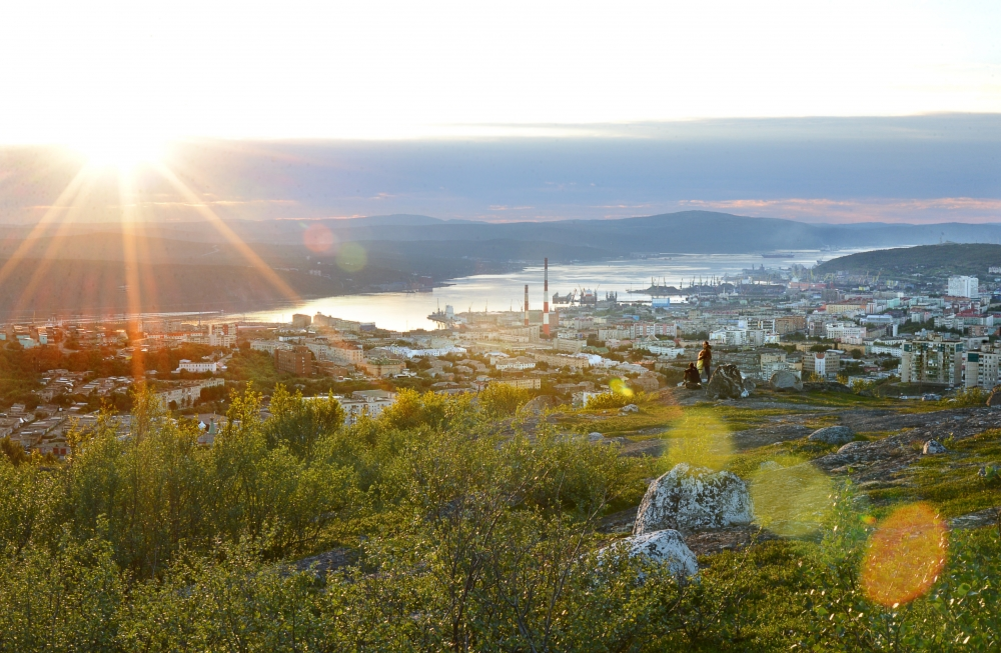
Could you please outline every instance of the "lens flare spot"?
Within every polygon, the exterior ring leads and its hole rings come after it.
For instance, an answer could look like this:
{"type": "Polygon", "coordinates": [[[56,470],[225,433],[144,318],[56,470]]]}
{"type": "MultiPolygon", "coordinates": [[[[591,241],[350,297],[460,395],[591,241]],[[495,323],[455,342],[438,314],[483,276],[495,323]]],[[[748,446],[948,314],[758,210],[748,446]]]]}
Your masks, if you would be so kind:
{"type": "Polygon", "coordinates": [[[363,247],[355,243],[346,243],[341,248],[337,258],[337,265],[342,269],[349,272],[356,272],[361,270],[367,265],[367,252],[363,247]]]}
{"type": "Polygon", "coordinates": [[[870,538],[863,566],[861,580],[864,591],[870,600],[888,607],[909,602],[925,594],[934,584],[945,565],[948,546],[948,533],[945,524],[932,507],[925,503],[916,503],[899,508],[882,522],[870,538]]]}
{"type": "Polygon", "coordinates": [[[817,532],[831,508],[832,482],[826,475],[805,461],[792,461],[792,465],[780,466],[774,463],[770,466],[765,466],[753,475],[750,482],[750,492],[753,502],[756,521],[762,527],[787,537],[800,537],[817,532]]]}
{"type": "Polygon", "coordinates": [[[330,229],[323,225],[318,223],[314,223],[307,228],[303,233],[304,244],[310,250],[316,253],[323,253],[329,251],[336,243],[336,237],[330,229]]]}
{"type": "Polygon", "coordinates": [[[733,456],[733,443],[729,428],[721,421],[704,411],[690,410],[682,413],[680,417],[671,424],[671,428],[667,433],[667,449],[663,457],[670,469],[681,462],[718,471],[723,469],[733,456]]]}
{"type": "Polygon", "coordinates": [[[614,378],[609,381],[609,388],[611,392],[621,395],[627,398],[632,398],[634,395],[634,391],[630,388],[628,386],[624,380],[619,378],[614,378]]]}

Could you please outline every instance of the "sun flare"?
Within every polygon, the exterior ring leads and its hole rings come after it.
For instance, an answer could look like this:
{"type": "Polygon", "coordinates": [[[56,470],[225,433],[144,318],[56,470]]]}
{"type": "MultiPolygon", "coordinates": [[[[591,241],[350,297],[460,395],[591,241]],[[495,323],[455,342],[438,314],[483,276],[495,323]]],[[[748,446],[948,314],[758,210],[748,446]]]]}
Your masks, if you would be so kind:
{"type": "Polygon", "coordinates": [[[74,144],[72,148],[84,156],[89,166],[97,168],[116,168],[121,171],[128,171],[140,165],[153,165],[161,163],[164,156],[165,144],[162,140],[129,135],[116,135],[84,140],[74,144]]]}

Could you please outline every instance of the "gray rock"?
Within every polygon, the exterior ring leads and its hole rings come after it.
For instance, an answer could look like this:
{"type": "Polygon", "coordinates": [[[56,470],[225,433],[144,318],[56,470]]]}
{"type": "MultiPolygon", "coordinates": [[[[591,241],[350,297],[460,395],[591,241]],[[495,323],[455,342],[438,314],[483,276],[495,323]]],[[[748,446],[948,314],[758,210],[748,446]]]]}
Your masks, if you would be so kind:
{"type": "Polygon", "coordinates": [[[943,454],[947,452],[947,448],[936,440],[930,440],[924,443],[922,451],[922,455],[930,455],[943,454]]]}
{"type": "Polygon", "coordinates": [[[803,382],[792,372],[784,370],[780,370],[773,374],[769,382],[772,389],[778,391],[794,391],[799,392],[803,391],[803,382]]]}
{"type": "Polygon", "coordinates": [[[744,388],[745,392],[749,394],[754,392],[757,387],[756,383],[750,379],[744,379],[744,388]]]}
{"type": "Polygon", "coordinates": [[[714,472],[710,469],[694,467],[682,463],[651,483],[639,507],[633,531],[634,535],[667,529],[689,532],[719,529],[734,525],[749,524],[753,518],[752,504],[746,484],[737,476],[729,472],[714,472]]]}
{"type": "Polygon", "coordinates": [[[747,396],[742,375],[736,365],[721,365],[714,371],[710,380],[705,386],[707,396],[712,399],[734,399],[747,396]]]}
{"type": "Polygon", "coordinates": [[[601,433],[597,432],[592,432],[588,434],[588,441],[593,443],[603,441],[604,437],[601,433]]]}
{"type": "Polygon", "coordinates": [[[866,445],[868,443],[865,441],[853,441],[844,445],[838,449],[837,453],[840,454],[851,453],[856,452],[866,445]]]}
{"type": "Polygon", "coordinates": [[[844,426],[834,426],[820,429],[808,436],[808,440],[823,442],[827,444],[838,445],[843,445],[851,441],[854,437],[855,433],[851,428],[844,426]]]}
{"type": "Polygon", "coordinates": [[[629,404],[622,407],[619,412],[623,414],[634,413],[639,413],[639,408],[634,404],[629,404]]]}
{"type": "Polygon", "coordinates": [[[673,575],[683,579],[697,576],[699,570],[696,557],[686,544],[681,534],[675,530],[665,529],[625,538],[599,551],[599,557],[625,555],[631,558],[641,556],[652,562],[667,564],[673,575]]]}

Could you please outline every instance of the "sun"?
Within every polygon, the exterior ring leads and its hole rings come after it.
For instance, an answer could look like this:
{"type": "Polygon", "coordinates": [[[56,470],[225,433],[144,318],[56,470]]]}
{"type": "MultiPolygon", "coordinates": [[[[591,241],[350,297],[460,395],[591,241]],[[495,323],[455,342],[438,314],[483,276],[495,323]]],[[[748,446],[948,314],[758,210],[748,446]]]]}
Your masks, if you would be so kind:
{"type": "Polygon", "coordinates": [[[85,157],[89,166],[95,168],[115,168],[121,171],[129,171],[143,164],[150,165],[162,162],[166,143],[161,139],[125,134],[114,134],[80,140],[71,147],[85,157]]]}

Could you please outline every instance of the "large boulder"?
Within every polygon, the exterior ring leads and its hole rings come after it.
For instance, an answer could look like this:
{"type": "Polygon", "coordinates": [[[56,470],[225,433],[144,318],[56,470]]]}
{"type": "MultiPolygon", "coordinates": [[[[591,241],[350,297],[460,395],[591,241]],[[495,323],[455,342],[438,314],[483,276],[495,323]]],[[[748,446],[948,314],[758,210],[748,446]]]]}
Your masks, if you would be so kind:
{"type": "Polygon", "coordinates": [[[690,578],[696,576],[699,570],[696,557],[685,542],[681,534],[677,530],[664,529],[622,539],[598,552],[600,557],[625,555],[631,558],[642,556],[651,562],[666,564],[673,575],[682,578],[690,578]]]}
{"type": "Polygon", "coordinates": [[[744,387],[744,380],[739,370],[735,365],[727,364],[719,367],[714,371],[709,381],[705,386],[707,396],[712,399],[725,398],[734,398],[746,397],[747,393],[744,387]]]}
{"type": "Polygon", "coordinates": [[[794,373],[786,370],[780,370],[773,374],[769,382],[772,389],[778,391],[794,391],[799,392],[803,391],[803,383],[794,373]]]}
{"type": "Polygon", "coordinates": [[[653,372],[646,372],[638,376],[631,380],[630,384],[633,388],[647,392],[655,392],[660,388],[661,377],[657,374],[653,372]]]}
{"type": "Polygon", "coordinates": [[[932,439],[924,443],[922,451],[922,455],[935,455],[947,453],[947,448],[936,440],[932,439]]]}
{"type": "Polygon", "coordinates": [[[737,476],[729,472],[718,472],[682,463],[651,483],[639,507],[633,531],[634,536],[667,529],[691,532],[718,529],[734,525],[749,524],[753,518],[752,504],[746,484],[737,476]]]}
{"type": "Polygon", "coordinates": [[[996,386],[991,392],[986,401],[986,406],[994,408],[1001,407],[1001,386],[996,386]]]}
{"type": "Polygon", "coordinates": [[[846,426],[831,426],[814,431],[807,439],[811,441],[817,441],[833,445],[842,445],[846,444],[854,439],[855,433],[852,429],[846,426]]]}

